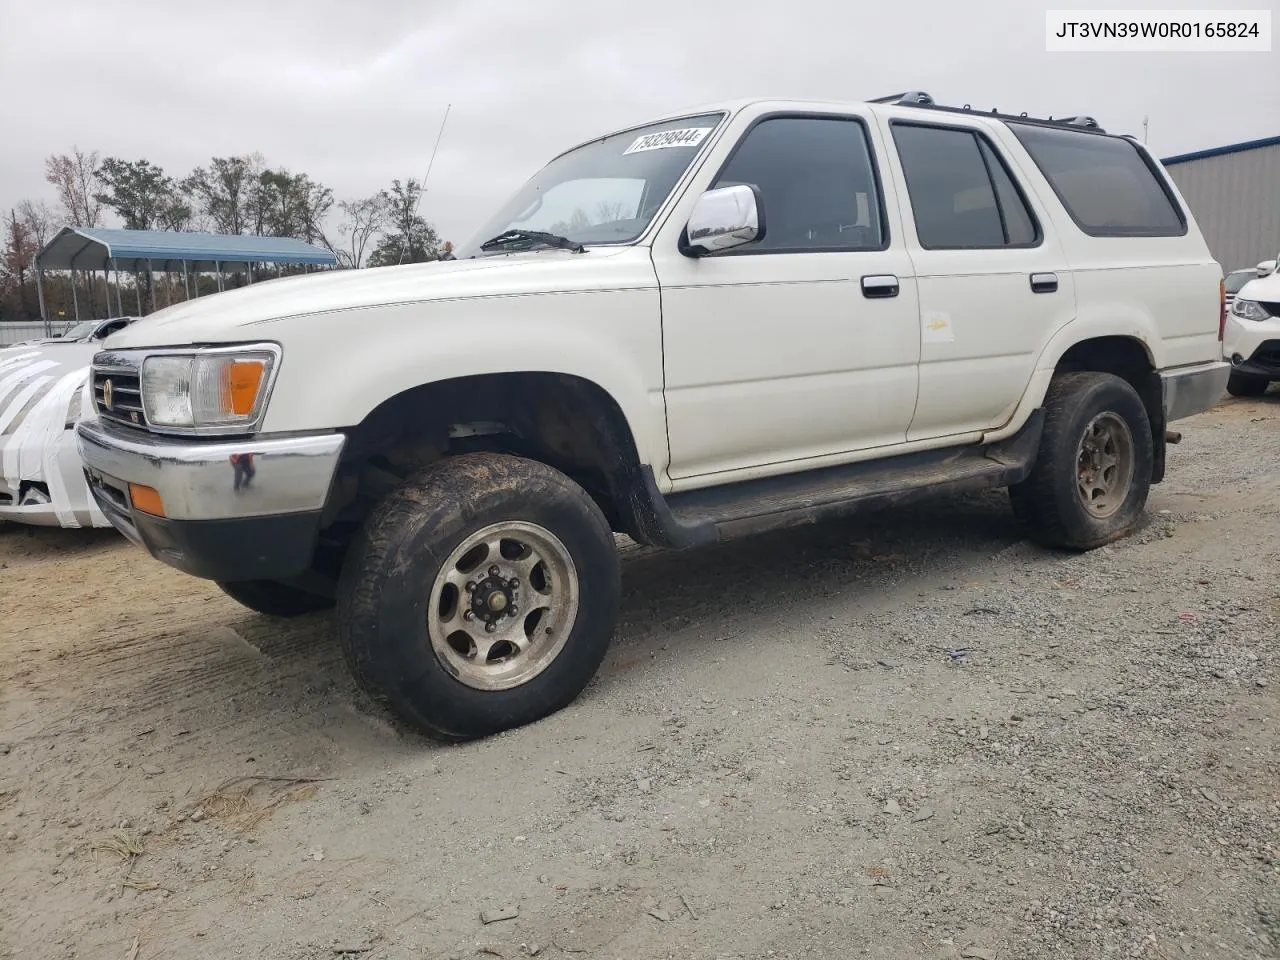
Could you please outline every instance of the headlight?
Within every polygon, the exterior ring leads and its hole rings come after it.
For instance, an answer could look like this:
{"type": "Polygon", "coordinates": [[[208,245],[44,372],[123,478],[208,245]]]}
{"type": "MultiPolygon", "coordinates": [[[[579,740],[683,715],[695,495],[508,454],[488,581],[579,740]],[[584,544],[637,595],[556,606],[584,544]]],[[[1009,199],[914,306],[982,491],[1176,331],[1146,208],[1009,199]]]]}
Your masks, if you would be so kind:
{"type": "Polygon", "coordinates": [[[251,350],[208,353],[152,355],[144,360],[141,373],[142,404],[147,423],[152,427],[184,429],[200,432],[231,432],[238,428],[252,428],[261,417],[277,355],[272,350],[251,350]]]}
{"type": "Polygon", "coordinates": [[[73,429],[76,423],[84,413],[84,401],[86,390],[89,388],[87,383],[86,387],[76,391],[72,396],[68,404],[65,421],[64,429],[69,430],[73,429]]]}
{"type": "Polygon", "coordinates": [[[1245,320],[1260,322],[1271,318],[1271,314],[1260,302],[1249,300],[1243,300],[1237,297],[1233,302],[1231,308],[1232,315],[1245,320]]]}

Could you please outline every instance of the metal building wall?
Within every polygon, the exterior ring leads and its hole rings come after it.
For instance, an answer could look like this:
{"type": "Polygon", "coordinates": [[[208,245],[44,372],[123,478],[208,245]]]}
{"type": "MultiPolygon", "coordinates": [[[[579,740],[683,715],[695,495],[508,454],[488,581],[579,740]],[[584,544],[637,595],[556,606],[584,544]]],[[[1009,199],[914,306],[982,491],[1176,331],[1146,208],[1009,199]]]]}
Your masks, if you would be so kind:
{"type": "Polygon", "coordinates": [[[1280,252],[1280,144],[1165,165],[1186,200],[1214,256],[1226,272],[1249,267],[1280,252]]]}

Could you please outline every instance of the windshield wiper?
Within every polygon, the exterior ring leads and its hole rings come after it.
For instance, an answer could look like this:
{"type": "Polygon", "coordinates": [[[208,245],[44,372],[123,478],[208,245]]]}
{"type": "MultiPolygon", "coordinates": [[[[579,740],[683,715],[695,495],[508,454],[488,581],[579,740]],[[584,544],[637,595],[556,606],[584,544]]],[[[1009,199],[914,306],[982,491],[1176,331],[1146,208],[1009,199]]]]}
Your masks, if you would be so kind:
{"type": "Polygon", "coordinates": [[[569,250],[575,253],[585,253],[585,247],[580,243],[559,235],[548,232],[518,229],[510,229],[482,243],[479,249],[486,251],[502,248],[514,244],[522,242],[540,243],[549,246],[569,250]]]}

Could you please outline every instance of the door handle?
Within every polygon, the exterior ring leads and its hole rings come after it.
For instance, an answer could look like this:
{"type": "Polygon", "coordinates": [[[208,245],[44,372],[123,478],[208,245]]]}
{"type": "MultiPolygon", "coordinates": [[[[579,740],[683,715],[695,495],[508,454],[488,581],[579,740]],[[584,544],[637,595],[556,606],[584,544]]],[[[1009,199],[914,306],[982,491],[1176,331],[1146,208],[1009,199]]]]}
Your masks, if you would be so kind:
{"type": "Polygon", "coordinates": [[[1058,288],[1058,276],[1054,273],[1034,273],[1030,275],[1030,285],[1033,293],[1049,293],[1056,292],[1058,288]]]}
{"type": "Polygon", "coordinates": [[[869,275],[861,277],[861,286],[864,297],[871,298],[890,298],[895,297],[899,294],[900,286],[898,277],[894,275],[869,275]]]}

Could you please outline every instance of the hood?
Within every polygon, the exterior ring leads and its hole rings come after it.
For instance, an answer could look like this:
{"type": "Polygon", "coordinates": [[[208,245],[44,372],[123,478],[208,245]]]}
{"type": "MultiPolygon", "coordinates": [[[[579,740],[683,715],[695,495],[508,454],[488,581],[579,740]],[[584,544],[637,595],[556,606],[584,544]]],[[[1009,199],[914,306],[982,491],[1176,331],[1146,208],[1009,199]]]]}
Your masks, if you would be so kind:
{"type": "Polygon", "coordinates": [[[1280,271],[1248,282],[1234,295],[1236,299],[1271,302],[1273,303],[1280,302],[1280,271]]]}
{"type": "Polygon", "coordinates": [[[635,285],[637,259],[650,263],[647,247],[595,247],[582,254],[561,250],[541,250],[503,256],[351,270],[340,270],[258,282],[248,286],[175,304],[137,321],[102,342],[105,349],[226,341],[270,334],[243,330],[247,326],[292,317],[397,304],[469,298],[618,288],[635,285]]]}

